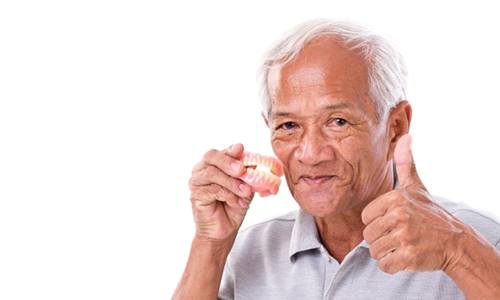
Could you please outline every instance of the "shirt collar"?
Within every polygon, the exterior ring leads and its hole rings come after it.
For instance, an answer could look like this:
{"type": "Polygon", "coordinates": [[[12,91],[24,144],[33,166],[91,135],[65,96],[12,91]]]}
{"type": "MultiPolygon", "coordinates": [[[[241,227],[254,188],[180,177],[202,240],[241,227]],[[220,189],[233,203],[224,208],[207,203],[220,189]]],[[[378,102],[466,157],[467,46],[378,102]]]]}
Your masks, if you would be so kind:
{"type": "Polygon", "coordinates": [[[299,209],[292,231],[289,250],[289,258],[291,259],[296,254],[300,252],[313,249],[320,248],[321,246],[315,222],[313,216],[307,213],[301,209],[299,209]]]}
{"type": "MultiPolygon", "coordinates": [[[[299,209],[292,231],[290,242],[289,251],[289,258],[292,259],[295,254],[305,251],[313,249],[318,249],[322,247],[317,229],[315,222],[314,217],[303,210],[299,209]]],[[[369,248],[369,244],[364,240],[354,249],[361,247],[365,248],[369,248]]]]}

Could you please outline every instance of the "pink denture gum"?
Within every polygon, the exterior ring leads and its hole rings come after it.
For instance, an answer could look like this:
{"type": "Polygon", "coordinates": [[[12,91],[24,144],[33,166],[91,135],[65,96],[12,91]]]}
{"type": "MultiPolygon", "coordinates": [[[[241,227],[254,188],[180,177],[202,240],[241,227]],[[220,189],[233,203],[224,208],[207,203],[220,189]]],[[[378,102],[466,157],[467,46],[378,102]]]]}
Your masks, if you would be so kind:
{"type": "Polygon", "coordinates": [[[258,192],[261,197],[263,197],[278,193],[279,187],[281,180],[280,178],[283,174],[283,167],[281,163],[278,159],[271,157],[249,152],[244,152],[242,158],[240,159],[246,168],[246,172],[241,176],[239,178],[252,187],[254,192],[258,192]]]}

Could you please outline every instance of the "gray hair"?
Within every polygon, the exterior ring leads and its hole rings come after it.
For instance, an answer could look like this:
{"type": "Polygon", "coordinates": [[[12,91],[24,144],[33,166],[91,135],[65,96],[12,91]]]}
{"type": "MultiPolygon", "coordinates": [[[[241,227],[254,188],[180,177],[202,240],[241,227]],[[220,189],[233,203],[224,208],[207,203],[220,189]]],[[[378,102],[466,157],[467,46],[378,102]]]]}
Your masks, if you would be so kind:
{"type": "Polygon", "coordinates": [[[287,33],[265,54],[263,64],[261,68],[262,102],[265,114],[269,117],[271,110],[271,101],[268,89],[268,76],[271,68],[283,66],[289,62],[304,48],[307,43],[318,36],[331,35],[338,39],[350,50],[357,51],[367,64],[368,72],[369,95],[374,103],[378,119],[383,120],[390,109],[406,98],[406,87],[407,71],[401,55],[387,40],[358,25],[347,22],[341,22],[324,19],[315,19],[301,24],[287,33]]]}

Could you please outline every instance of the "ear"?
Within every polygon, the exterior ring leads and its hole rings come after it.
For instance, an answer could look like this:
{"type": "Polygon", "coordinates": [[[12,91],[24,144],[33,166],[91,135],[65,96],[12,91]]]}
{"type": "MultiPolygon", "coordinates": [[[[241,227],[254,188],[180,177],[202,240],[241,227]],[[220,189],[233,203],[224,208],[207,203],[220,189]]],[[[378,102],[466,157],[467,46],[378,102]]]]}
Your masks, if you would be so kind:
{"type": "Polygon", "coordinates": [[[268,119],[264,113],[265,112],[261,112],[261,115],[267,127],[269,128],[269,123],[268,119]]]}
{"type": "Polygon", "coordinates": [[[394,107],[391,111],[388,120],[390,144],[390,147],[388,155],[388,161],[393,159],[394,150],[398,141],[400,137],[408,133],[409,133],[410,125],[412,117],[412,110],[411,106],[407,100],[403,100],[394,107]]]}

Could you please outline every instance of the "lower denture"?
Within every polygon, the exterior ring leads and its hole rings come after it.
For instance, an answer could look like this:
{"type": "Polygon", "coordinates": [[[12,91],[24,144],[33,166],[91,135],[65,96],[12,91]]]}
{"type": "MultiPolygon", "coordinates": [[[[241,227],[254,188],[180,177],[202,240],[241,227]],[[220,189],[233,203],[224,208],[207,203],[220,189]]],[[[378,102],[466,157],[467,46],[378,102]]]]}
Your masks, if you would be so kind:
{"type": "Polygon", "coordinates": [[[264,197],[269,195],[278,193],[279,187],[281,181],[279,177],[283,175],[283,167],[281,163],[278,159],[268,156],[264,156],[256,153],[244,152],[240,160],[241,160],[247,169],[245,173],[241,176],[239,178],[251,186],[254,192],[258,192],[261,197],[264,197]],[[257,167],[262,167],[260,166],[269,168],[270,172],[257,169],[257,167]]]}

